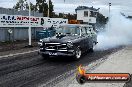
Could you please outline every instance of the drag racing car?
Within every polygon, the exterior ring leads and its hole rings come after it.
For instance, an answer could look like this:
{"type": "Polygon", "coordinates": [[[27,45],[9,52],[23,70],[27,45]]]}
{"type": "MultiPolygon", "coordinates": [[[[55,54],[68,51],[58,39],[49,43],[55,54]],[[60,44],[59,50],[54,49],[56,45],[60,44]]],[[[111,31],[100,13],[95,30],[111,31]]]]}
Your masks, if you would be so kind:
{"type": "Polygon", "coordinates": [[[41,57],[47,58],[52,57],[65,56],[74,58],[76,60],[80,59],[82,54],[89,51],[93,52],[93,48],[97,43],[97,37],[96,33],[93,28],[92,25],[73,24],[68,24],[66,25],[60,26],[60,27],[56,29],[56,35],[52,37],[45,38],[40,40],[38,43],[40,47],[39,53],[43,56],[41,57]]]}

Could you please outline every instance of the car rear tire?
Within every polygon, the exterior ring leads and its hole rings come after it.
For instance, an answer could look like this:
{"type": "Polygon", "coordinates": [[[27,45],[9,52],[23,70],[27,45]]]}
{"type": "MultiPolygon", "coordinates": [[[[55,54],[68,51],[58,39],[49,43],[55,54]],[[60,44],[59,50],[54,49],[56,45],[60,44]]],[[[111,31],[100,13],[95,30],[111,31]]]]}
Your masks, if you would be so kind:
{"type": "Polygon", "coordinates": [[[79,60],[81,58],[82,52],[78,46],[75,50],[74,60],[75,58],[75,60],[79,60]]]}
{"type": "Polygon", "coordinates": [[[89,51],[90,53],[94,52],[93,48],[90,48],[89,51]]]}

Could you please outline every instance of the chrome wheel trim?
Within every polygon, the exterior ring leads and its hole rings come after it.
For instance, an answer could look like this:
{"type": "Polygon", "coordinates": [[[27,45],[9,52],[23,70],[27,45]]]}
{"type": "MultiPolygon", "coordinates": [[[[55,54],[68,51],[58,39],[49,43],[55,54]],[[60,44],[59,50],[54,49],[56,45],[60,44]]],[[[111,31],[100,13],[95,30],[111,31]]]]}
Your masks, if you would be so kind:
{"type": "Polygon", "coordinates": [[[81,50],[78,48],[77,48],[76,53],[76,57],[78,60],[81,56],[81,50]]]}

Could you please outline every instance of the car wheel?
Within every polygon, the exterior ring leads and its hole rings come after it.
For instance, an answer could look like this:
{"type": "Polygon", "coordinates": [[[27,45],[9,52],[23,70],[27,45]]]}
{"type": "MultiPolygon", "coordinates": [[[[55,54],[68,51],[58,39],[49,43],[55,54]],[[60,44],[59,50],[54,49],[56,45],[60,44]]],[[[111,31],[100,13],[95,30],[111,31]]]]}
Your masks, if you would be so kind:
{"type": "Polygon", "coordinates": [[[40,55],[42,56],[44,60],[48,59],[48,56],[47,56],[43,54],[40,55]]]}
{"type": "Polygon", "coordinates": [[[74,55],[75,60],[77,60],[81,58],[82,52],[78,46],[75,51],[75,57],[74,55]]]}
{"type": "Polygon", "coordinates": [[[91,48],[90,47],[89,52],[94,52],[93,48],[91,48]]]}

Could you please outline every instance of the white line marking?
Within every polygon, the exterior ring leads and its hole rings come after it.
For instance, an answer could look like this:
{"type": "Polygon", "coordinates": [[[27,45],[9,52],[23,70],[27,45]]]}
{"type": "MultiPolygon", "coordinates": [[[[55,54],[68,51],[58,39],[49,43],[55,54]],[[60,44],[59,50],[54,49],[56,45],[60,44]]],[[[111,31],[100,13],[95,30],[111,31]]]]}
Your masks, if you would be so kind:
{"type": "Polygon", "coordinates": [[[6,57],[10,57],[20,55],[26,54],[38,51],[40,50],[32,50],[34,51],[30,51],[21,53],[12,54],[1,56],[0,57],[1,58],[6,57]]]}

